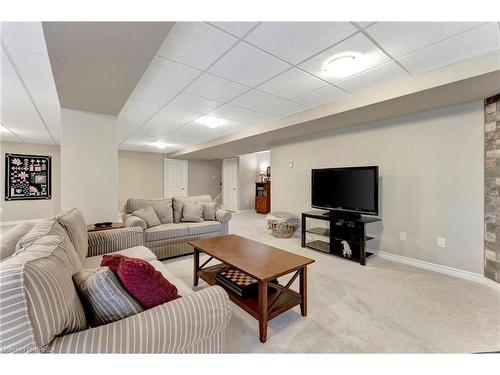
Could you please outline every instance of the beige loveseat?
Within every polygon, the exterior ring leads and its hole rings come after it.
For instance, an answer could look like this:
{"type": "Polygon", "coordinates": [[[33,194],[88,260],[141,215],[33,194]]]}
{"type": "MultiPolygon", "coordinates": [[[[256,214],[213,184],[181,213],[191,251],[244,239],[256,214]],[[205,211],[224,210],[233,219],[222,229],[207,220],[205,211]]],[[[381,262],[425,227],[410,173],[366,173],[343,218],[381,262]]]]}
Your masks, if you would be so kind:
{"type": "Polygon", "coordinates": [[[185,222],[181,221],[183,204],[187,201],[202,203],[212,203],[212,198],[208,195],[199,195],[201,196],[183,197],[175,197],[167,199],[128,199],[125,210],[126,210],[123,221],[127,227],[141,227],[144,231],[144,240],[145,246],[152,250],[158,259],[163,259],[192,253],[193,249],[187,242],[193,240],[209,238],[228,234],[228,229],[229,221],[232,217],[231,213],[221,209],[217,209],[216,214],[216,220],[206,220],[202,222],[185,222]],[[162,224],[148,228],[146,222],[142,219],[132,214],[136,210],[151,206],[154,210],[162,224]]]}
{"type": "Polygon", "coordinates": [[[42,220],[34,225],[20,225],[2,236],[2,256],[7,257],[0,261],[0,351],[5,353],[18,352],[85,353],[223,353],[226,327],[230,318],[230,311],[227,294],[221,287],[211,287],[195,292],[169,272],[150,250],[143,246],[143,233],[141,227],[127,228],[87,233],[85,221],[77,209],[62,212],[54,218],[42,220]],[[71,277],[79,270],[99,267],[103,253],[118,252],[122,254],[147,260],[171,282],[178,287],[181,298],[106,325],[90,328],[85,313],[85,302],[81,302],[71,277]]]}

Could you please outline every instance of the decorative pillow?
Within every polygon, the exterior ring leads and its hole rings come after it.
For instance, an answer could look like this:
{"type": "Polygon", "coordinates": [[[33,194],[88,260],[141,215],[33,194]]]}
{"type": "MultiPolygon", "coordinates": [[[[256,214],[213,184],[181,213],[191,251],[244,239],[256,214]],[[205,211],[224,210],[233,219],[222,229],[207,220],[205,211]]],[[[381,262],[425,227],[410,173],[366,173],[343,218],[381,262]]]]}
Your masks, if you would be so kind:
{"type": "Polygon", "coordinates": [[[86,258],[88,249],[88,235],[86,223],[84,218],[81,212],[78,209],[74,208],[69,210],[61,211],[54,219],[65,229],[79,256],[81,261],[82,261],[86,258]]]}
{"type": "Polygon", "coordinates": [[[130,198],[127,200],[126,211],[129,215],[134,211],[147,206],[151,206],[155,211],[159,219],[162,224],[170,223],[174,223],[173,207],[171,198],[157,199],[138,199],[130,198]]]}
{"type": "Polygon", "coordinates": [[[80,270],[82,266],[80,256],[75,248],[71,239],[66,231],[56,220],[47,218],[36,223],[18,242],[16,246],[16,253],[22,251],[30,251],[30,245],[48,235],[57,236],[64,238],[60,246],[65,250],[73,266],[73,271],[76,272],[80,270]]]}
{"type": "Polygon", "coordinates": [[[100,264],[101,267],[108,267],[112,272],[116,274],[118,269],[118,266],[122,259],[127,256],[125,256],[120,254],[104,254],[100,264]]]}
{"type": "Polygon", "coordinates": [[[203,207],[204,211],[203,212],[203,216],[204,220],[216,221],[216,203],[203,203],[203,207]]]}
{"type": "Polygon", "coordinates": [[[136,314],[144,310],[137,301],[129,295],[111,270],[106,267],[90,270],[82,270],[74,275],[73,279],[78,291],[85,301],[84,305],[89,314],[89,320],[93,322],[92,326],[97,326],[110,323],[136,314]]]}
{"type": "Polygon", "coordinates": [[[156,213],[152,207],[151,206],[147,206],[133,212],[132,215],[136,216],[144,220],[149,228],[150,227],[156,226],[161,224],[161,223],[156,213]]]}
{"type": "Polygon", "coordinates": [[[29,249],[20,251],[0,263],[0,272],[1,276],[0,289],[2,316],[0,339],[0,345],[1,351],[10,351],[43,350],[55,337],[87,329],[87,322],[84,310],[72,280],[73,268],[65,250],[60,246],[64,240],[61,236],[47,235],[28,245],[29,249]]]}
{"type": "Polygon", "coordinates": [[[212,199],[210,195],[199,195],[201,196],[181,197],[172,197],[173,215],[173,219],[175,223],[181,222],[183,204],[188,201],[192,202],[205,203],[211,203],[212,199]]]}
{"type": "Polygon", "coordinates": [[[21,223],[17,225],[13,228],[5,233],[1,235],[0,252],[0,261],[10,256],[15,252],[17,243],[21,240],[21,238],[31,230],[36,223],[26,221],[21,223]]]}
{"type": "Polygon", "coordinates": [[[158,271],[148,262],[141,259],[121,256],[121,261],[117,262],[116,255],[110,259],[104,256],[100,266],[106,266],[109,260],[110,269],[117,268],[117,274],[119,279],[127,291],[131,295],[140,303],[143,308],[147,309],[152,308],[180,297],[177,288],[172,284],[158,271]]]}
{"type": "Polygon", "coordinates": [[[186,222],[202,222],[204,221],[203,217],[204,207],[202,203],[194,202],[186,201],[188,202],[184,202],[182,209],[182,217],[181,221],[186,222]]]}

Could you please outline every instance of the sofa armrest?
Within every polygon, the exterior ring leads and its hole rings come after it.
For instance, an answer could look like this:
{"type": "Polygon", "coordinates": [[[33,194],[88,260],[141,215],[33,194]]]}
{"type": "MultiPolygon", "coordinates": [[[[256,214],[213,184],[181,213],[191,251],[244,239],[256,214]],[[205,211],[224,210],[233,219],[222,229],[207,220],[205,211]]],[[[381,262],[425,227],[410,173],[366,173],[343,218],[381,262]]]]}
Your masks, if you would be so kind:
{"type": "Polygon", "coordinates": [[[144,246],[143,231],[142,227],[132,227],[130,228],[124,228],[114,229],[92,232],[88,232],[88,250],[87,257],[101,255],[137,246],[144,246]]]}
{"type": "Polygon", "coordinates": [[[144,231],[147,227],[147,226],[146,222],[142,219],[136,216],[130,214],[126,216],[125,219],[124,223],[125,227],[141,227],[144,231]]]}
{"type": "Polygon", "coordinates": [[[217,209],[216,212],[216,220],[222,223],[228,222],[232,217],[232,216],[231,212],[229,212],[223,209],[217,209]]]}
{"type": "Polygon", "coordinates": [[[224,351],[225,330],[231,316],[228,295],[221,287],[213,286],[118,321],[105,325],[56,338],[52,343],[49,351],[53,353],[177,353],[197,351],[218,353],[224,351]]]}

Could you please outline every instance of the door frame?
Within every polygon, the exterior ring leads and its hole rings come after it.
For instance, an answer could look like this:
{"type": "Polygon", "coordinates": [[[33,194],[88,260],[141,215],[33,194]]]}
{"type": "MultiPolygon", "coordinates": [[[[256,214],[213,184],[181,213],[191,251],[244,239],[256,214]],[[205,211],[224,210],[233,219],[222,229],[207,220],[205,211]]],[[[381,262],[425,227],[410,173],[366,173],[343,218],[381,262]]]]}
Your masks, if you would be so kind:
{"type": "Polygon", "coordinates": [[[177,161],[184,162],[186,165],[186,188],[185,186],[186,192],[186,196],[189,196],[189,192],[188,188],[189,184],[189,167],[188,160],[184,159],[183,159],[164,158],[163,169],[163,198],[167,198],[167,166],[169,161],[177,161]]]}

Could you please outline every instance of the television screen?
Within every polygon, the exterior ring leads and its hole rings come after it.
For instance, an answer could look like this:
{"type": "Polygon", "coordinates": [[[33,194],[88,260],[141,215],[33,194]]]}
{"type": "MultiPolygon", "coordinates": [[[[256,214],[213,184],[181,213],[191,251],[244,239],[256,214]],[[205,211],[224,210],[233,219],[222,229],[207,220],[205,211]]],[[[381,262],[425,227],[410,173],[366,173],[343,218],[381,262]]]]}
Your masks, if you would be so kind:
{"type": "Polygon", "coordinates": [[[378,215],[378,166],[369,166],[367,167],[333,168],[325,169],[312,169],[312,206],[316,208],[321,208],[329,210],[336,210],[378,215]]]}

